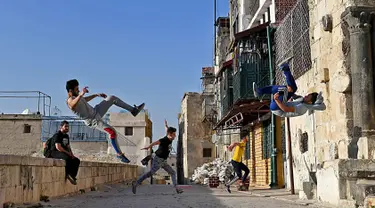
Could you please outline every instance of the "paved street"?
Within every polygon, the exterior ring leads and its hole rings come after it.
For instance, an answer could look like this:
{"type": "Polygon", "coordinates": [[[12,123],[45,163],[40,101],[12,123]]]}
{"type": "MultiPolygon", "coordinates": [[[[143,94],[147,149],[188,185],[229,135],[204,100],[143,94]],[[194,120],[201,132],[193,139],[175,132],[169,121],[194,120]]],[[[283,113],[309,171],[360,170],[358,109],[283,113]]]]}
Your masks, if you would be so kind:
{"type": "Polygon", "coordinates": [[[104,207],[113,208],[133,207],[162,208],[166,207],[173,208],[179,208],[183,207],[194,208],[205,207],[210,208],[231,207],[235,208],[246,207],[261,207],[284,208],[290,208],[307,207],[295,204],[264,197],[260,197],[252,196],[248,194],[232,192],[232,195],[221,189],[211,189],[199,186],[193,186],[189,188],[185,188],[185,192],[179,195],[175,193],[171,186],[161,185],[146,185],[139,187],[136,195],[133,195],[130,188],[118,183],[117,185],[103,187],[96,191],[83,194],[77,196],[58,199],[53,199],[48,203],[44,204],[50,207],[88,208],[100,208],[104,207]]]}

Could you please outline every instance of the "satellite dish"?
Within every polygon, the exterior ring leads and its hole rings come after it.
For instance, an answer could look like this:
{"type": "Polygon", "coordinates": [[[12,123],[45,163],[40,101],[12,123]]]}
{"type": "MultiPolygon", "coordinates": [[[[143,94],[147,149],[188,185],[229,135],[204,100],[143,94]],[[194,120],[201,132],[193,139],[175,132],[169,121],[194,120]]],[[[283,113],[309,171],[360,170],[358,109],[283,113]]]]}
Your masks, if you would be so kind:
{"type": "Polygon", "coordinates": [[[33,113],[29,110],[31,109],[26,109],[20,114],[27,115],[31,114],[33,113]]]}

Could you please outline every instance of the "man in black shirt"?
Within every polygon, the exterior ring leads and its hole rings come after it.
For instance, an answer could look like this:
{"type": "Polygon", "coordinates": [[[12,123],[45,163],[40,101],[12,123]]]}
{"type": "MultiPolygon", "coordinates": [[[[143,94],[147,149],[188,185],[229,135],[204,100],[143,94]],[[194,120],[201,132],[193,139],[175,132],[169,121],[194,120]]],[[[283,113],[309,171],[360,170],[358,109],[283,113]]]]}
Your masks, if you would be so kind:
{"type": "Polygon", "coordinates": [[[178,188],[177,187],[176,173],[172,168],[167,162],[167,157],[168,159],[172,146],[172,141],[175,139],[176,135],[176,129],[172,127],[168,127],[167,132],[167,136],[164,137],[144,148],[141,150],[146,150],[151,149],[151,148],[156,145],[160,145],[159,146],[157,150],[153,159],[152,166],[151,170],[148,172],[139,177],[138,180],[133,182],[132,187],[132,191],[135,195],[136,191],[136,187],[142,183],[146,178],[150,177],[155,173],[161,168],[162,168],[171,175],[172,181],[177,193],[182,193],[183,191],[182,189],[178,188]]]}
{"type": "Polygon", "coordinates": [[[69,124],[67,121],[63,121],[60,126],[60,130],[56,133],[54,135],[52,138],[51,145],[52,145],[51,150],[51,157],[57,159],[62,159],[66,161],[66,177],[72,184],[76,185],[76,178],[78,171],[80,163],[80,160],[74,156],[70,147],[69,135],[67,134],[69,131],[69,124]]]}

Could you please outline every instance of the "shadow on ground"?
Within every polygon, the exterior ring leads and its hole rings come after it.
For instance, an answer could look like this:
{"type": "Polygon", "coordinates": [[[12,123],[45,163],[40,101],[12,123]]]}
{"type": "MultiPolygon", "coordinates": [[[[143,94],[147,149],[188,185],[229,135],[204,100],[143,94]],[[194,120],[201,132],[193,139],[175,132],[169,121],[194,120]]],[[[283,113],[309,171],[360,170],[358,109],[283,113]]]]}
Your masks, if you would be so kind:
{"type": "Polygon", "coordinates": [[[210,208],[233,207],[233,208],[246,207],[259,207],[290,208],[303,207],[298,205],[263,197],[252,196],[248,194],[233,191],[231,195],[223,189],[219,188],[215,189],[199,186],[195,186],[184,188],[184,194],[176,194],[172,186],[164,185],[146,185],[138,187],[137,194],[135,195],[131,192],[131,188],[122,183],[109,186],[102,186],[96,191],[91,192],[71,197],[57,199],[53,199],[49,202],[42,205],[50,207],[83,208],[100,208],[104,207],[111,208],[132,208],[137,207],[141,208],[145,207],[150,208],[162,208],[166,207],[171,208],[182,208],[180,207],[195,208],[206,207],[210,208]]]}

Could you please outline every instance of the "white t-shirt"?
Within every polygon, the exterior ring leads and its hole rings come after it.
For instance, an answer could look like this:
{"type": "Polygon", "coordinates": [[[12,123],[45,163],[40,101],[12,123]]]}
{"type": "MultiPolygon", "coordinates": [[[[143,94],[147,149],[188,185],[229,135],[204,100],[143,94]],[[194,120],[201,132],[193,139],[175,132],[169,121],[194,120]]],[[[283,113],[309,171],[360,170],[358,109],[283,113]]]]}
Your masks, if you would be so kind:
{"type": "Polygon", "coordinates": [[[302,102],[300,101],[291,101],[293,102],[288,102],[284,104],[289,107],[289,106],[293,106],[295,110],[293,111],[295,112],[285,112],[281,110],[272,111],[272,113],[278,116],[283,117],[295,117],[300,116],[306,113],[308,110],[307,106],[302,102]]]}

